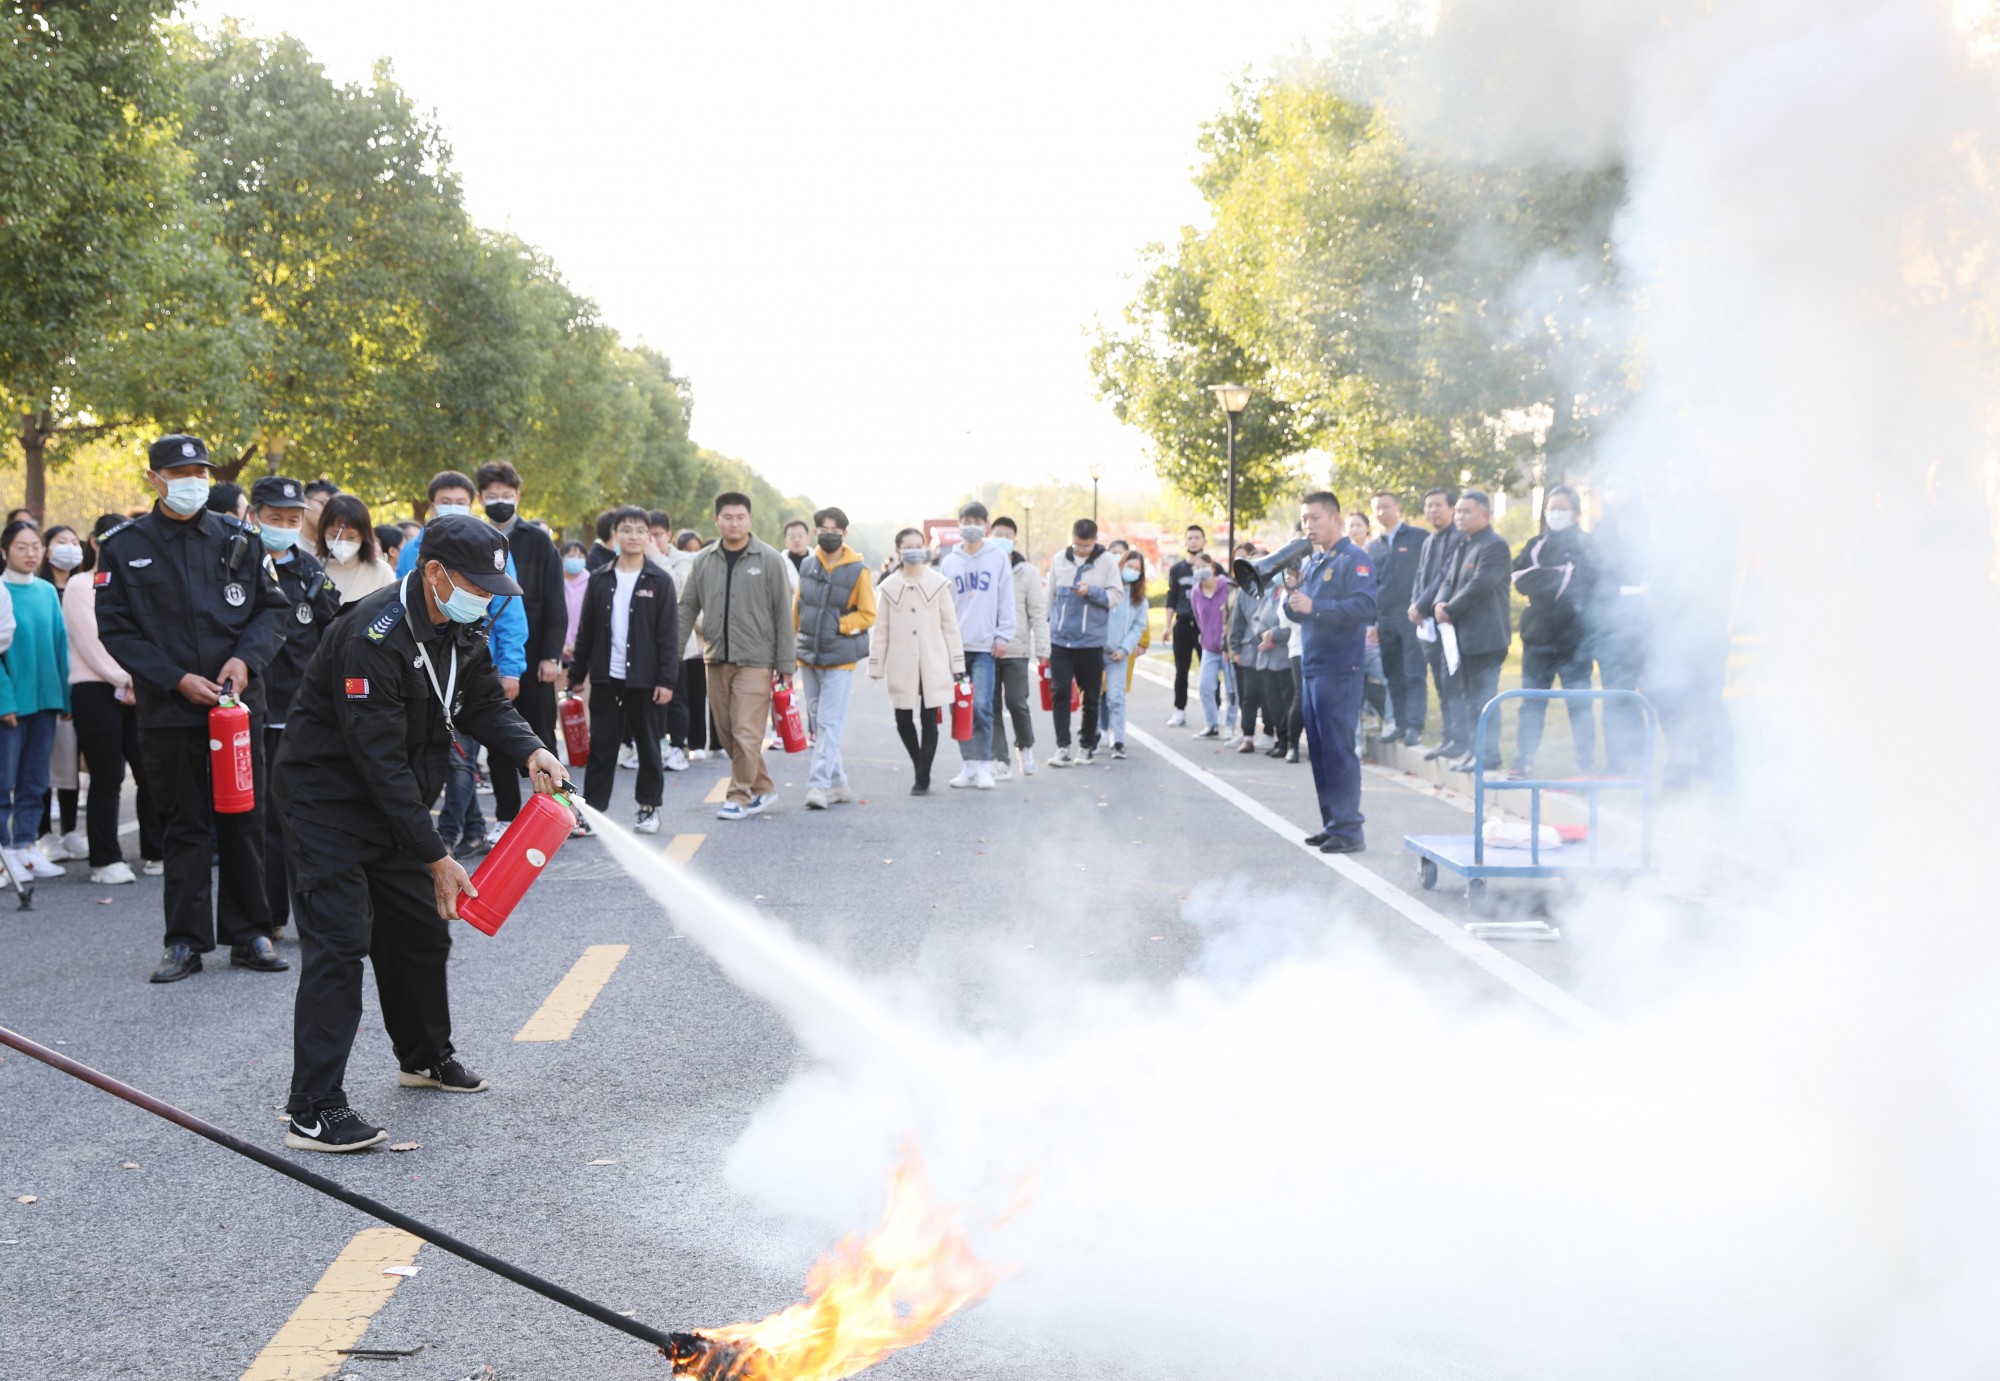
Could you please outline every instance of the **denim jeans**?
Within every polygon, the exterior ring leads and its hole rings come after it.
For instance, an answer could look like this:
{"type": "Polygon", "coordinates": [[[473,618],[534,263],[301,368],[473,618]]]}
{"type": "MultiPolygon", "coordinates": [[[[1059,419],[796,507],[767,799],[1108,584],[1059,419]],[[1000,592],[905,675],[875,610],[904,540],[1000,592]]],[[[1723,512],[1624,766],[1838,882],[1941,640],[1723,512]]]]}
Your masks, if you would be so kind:
{"type": "Polygon", "coordinates": [[[972,681],[974,710],[972,736],[959,745],[963,761],[972,763],[993,761],[993,695],[996,672],[995,660],[991,652],[966,649],[964,653],[965,668],[972,681]]]}
{"type": "Polygon", "coordinates": [[[1237,718],[1237,701],[1234,670],[1222,653],[1204,653],[1201,663],[1199,690],[1205,726],[1209,728],[1234,728],[1237,718]]]}
{"type": "MultiPolygon", "coordinates": [[[[438,826],[440,836],[447,845],[474,839],[484,834],[486,827],[476,788],[476,764],[482,746],[461,732],[457,737],[457,747],[448,754],[448,774],[438,826]]],[[[505,769],[496,764],[495,773],[505,769]]]]}
{"type": "Polygon", "coordinates": [[[801,665],[799,669],[809,719],[815,726],[808,787],[824,790],[846,783],[847,779],[840,753],[840,740],[851,695],[853,668],[819,668],[801,665]]]}
{"type": "Polygon", "coordinates": [[[1103,698],[1100,713],[1100,741],[1106,740],[1115,745],[1123,745],[1126,728],[1126,673],[1129,661],[1107,662],[1103,698]]]}
{"type": "Polygon", "coordinates": [[[20,715],[14,728],[0,727],[0,845],[15,849],[36,848],[44,801],[49,788],[57,711],[46,710],[20,715]]]}

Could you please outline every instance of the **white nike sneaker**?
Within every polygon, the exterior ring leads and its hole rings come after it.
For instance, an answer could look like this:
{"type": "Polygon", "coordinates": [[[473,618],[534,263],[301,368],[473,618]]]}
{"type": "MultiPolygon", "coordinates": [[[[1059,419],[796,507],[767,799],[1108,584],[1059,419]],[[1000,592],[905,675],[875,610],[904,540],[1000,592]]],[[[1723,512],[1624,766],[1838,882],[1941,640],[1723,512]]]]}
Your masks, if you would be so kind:
{"type": "Polygon", "coordinates": [[[89,876],[90,883],[98,885],[119,885],[136,883],[136,877],[128,864],[122,861],[116,861],[91,872],[89,876]]]}
{"type": "Polygon", "coordinates": [[[1027,776],[1033,776],[1038,770],[1033,748],[1022,748],[1020,754],[1023,774],[1027,776]]]}
{"type": "Polygon", "coordinates": [[[65,876],[65,869],[45,856],[41,848],[19,851],[19,858],[35,878],[46,880],[65,876]]]}
{"type": "Polygon", "coordinates": [[[977,774],[975,766],[972,762],[968,761],[963,764],[959,773],[949,781],[948,786],[955,788],[974,787],[977,774]]]}
{"type": "Polygon", "coordinates": [[[63,836],[63,847],[70,858],[78,860],[87,860],[89,856],[89,843],[86,835],[78,831],[71,831],[63,836]]]}
{"type": "Polygon", "coordinates": [[[665,770],[677,772],[688,770],[691,764],[689,752],[679,747],[673,746],[668,749],[663,759],[663,766],[665,770]]]}
{"type": "Polygon", "coordinates": [[[1169,715],[1166,722],[1168,727],[1172,728],[1183,727],[1187,724],[1187,718],[1184,711],[1176,710],[1169,715]]]}
{"type": "Polygon", "coordinates": [[[982,762],[977,765],[972,784],[974,788],[981,790],[991,790],[995,788],[995,779],[991,763],[982,762]]]}
{"type": "Polygon", "coordinates": [[[991,764],[991,777],[996,782],[1012,780],[1014,776],[1014,772],[1010,762],[1003,760],[997,760],[991,764]]]}
{"type": "Polygon", "coordinates": [[[56,833],[52,832],[42,838],[38,846],[40,853],[49,861],[62,861],[74,857],[65,847],[63,837],[56,833]]]}

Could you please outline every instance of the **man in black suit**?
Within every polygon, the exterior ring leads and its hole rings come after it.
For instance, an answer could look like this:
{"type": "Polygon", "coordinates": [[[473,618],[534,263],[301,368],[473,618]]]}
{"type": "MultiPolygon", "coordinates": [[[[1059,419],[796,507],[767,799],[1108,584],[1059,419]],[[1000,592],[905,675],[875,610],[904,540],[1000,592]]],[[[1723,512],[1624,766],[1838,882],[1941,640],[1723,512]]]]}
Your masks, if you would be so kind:
{"type": "MultiPolygon", "coordinates": [[[[1442,632],[1448,626],[1456,634],[1459,666],[1451,679],[1460,701],[1466,753],[1451,765],[1453,771],[1470,772],[1475,768],[1476,730],[1480,713],[1498,692],[1499,672],[1512,638],[1510,603],[1512,554],[1506,542],[1492,529],[1490,499],[1481,491],[1465,491],[1455,507],[1455,526],[1461,538],[1433,611],[1442,632]]],[[[1483,764],[1489,772],[1501,766],[1498,725],[1494,725],[1487,741],[1483,764]]]]}
{"type": "MultiPolygon", "coordinates": [[[[1422,542],[1407,615],[1414,628],[1432,619],[1435,599],[1461,538],[1454,525],[1455,492],[1435,487],[1424,495],[1424,517],[1431,531],[1422,542]]],[[[1442,730],[1440,743],[1424,755],[1426,762],[1440,757],[1457,758],[1465,753],[1468,740],[1461,741],[1462,728],[1451,678],[1446,673],[1441,644],[1434,635],[1427,641],[1419,639],[1421,654],[1437,689],[1442,730]]]]}
{"type": "Polygon", "coordinates": [[[1381,535],[1368,547],[1377,584],[1378,638],[1393,724],[1384,727],[1383,743],[1400,741],[1411,747],[1419,743],[1427,714],[1424,655],[1408,611],[1426,536],[1402,521],[1399,498],[1388,490],[1377,490],[1371,501],[1381,535]]]}
{"type": "MultiPolygon", "coordinates": [[[[568,617],[561,560],[553,541],[543,530],[521,521],[518,509],[522,479],[513,465],[499,460],[480,465],[474,480],[487,522],[505,536],[521,592],[520,599],[526,622],[526,665],[514,707],[550,752],[555,752],[556,701],[554,684],[561,674],[561,655],[566,638],[568,617]]],[[[521,806],[520,779],[511,762],[492,772],[496,824],[503,826],[514,818],[521,806]]]]}

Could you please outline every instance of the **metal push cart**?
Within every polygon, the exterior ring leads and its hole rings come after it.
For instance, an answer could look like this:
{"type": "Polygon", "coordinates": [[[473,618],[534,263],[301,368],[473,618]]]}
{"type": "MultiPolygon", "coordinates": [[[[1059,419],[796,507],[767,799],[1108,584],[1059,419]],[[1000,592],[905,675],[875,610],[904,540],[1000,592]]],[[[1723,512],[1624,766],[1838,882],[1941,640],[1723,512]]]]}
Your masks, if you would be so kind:
{"type": "Polygon", "coordinates": [[[1652,859],[1653,815],[1652,782],[1658,723],[1655,708],[1636,690],[1509,690],[1498,695],[1483,708],[1475,732],[1473,785],[1475,830],[1471,836],[1409,835],[1404,845],[1418,857],[1421,884],[1427,891],[1436,887],[1441,866],[1466,878],[1466,898],[1478,921],[1466,927],[1477,934],[1555,940],[1560,932],[1540,921],[1490,921],[1485,885],[1491,878],[1631,878],[1655,871],[1652,859]],[[1639,776],[1574,779],[1527,778],[1516,780],[1488,777],[1484,766],[1489,735],[1498,738],[1502,702],[1517,700],[1629,703],[1637,707],[1643,722],[1644,755],[1639,776]],[[1541,842],[1542,792],[1548,789],[1589,794],[1588,832],[1584,840],[1545,847],[1541,842]],[[1522,789],[1531,793],[1527,846],[1490,846],[1484,841],[1487,792],[1522,789]],[[1605,848],[1599,841],[1600,795],[1607,791],[1634,791],[1640,796],[1641,812],[1639,850],[1605,848]]]}

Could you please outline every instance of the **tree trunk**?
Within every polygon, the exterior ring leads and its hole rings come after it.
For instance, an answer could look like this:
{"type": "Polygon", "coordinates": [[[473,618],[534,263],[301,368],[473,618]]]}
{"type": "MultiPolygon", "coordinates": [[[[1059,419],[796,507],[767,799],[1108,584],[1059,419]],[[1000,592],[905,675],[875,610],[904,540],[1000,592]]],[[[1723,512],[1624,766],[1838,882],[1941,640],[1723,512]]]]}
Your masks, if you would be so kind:
{"type": "Polygon", "coordinates": [[[22,506],[28,509],[38,524],[44,521],[46,505],[46,445],[53,432],[53,419],[47,411],[22,413],[18,438],[22,446],[24,465],[24,494],[22,506]]]}

